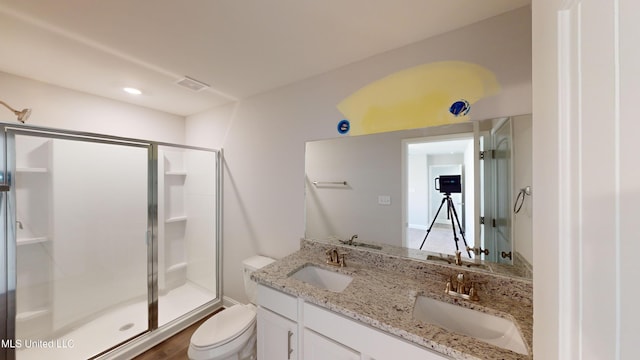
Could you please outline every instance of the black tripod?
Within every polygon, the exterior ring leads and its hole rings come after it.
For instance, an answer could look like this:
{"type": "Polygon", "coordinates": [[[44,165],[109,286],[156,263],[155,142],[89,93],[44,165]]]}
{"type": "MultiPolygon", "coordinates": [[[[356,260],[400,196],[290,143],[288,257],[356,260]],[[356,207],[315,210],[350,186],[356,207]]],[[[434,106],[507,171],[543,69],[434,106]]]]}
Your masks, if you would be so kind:
{"type": "Polygon", "coordinates": [[[447,219],[451,220],[452,229],[454,238],[454,243],[457,251],[459,251],[458,241],[459,241],[456,231],[454,219],[458,226],[460,234],[462,238],[469,257],[471,259],[471,254],[464,235],[464,231],[460,224],[454,205],[452,198],[450,193],[445,193],[445,197],[443,198],[439,208],[431,224],[428,229],[420,248],[421,251],[433,226],[445,202],[447,203],[447,219]]]}

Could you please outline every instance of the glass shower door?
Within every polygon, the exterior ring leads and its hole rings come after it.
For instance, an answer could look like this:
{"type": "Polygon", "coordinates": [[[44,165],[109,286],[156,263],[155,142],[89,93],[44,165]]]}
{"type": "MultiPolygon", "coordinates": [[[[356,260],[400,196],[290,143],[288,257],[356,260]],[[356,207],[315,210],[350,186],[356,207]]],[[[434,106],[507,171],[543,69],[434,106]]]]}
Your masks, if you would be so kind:
{"type": "Polygon", "coordinates": [[[217,280],[218,267],[217,260],[217,227],[218,218],[216,207],[218,193],[217,152],[205,149],[164,145],[159,145],[158,150],[158,288],[158,325],[162,326],[175,320],[217,298],[218,288],[217,280]]]}
{"type": "Polygon", "coordinates": [[[8,149],[15,148],[15,161],[8,155],[7,164],[11,186],[8,208],[8,227],[15,229],[16,285],[15,353],[17,360],[90,358],[149,330],[148,274],[149,212],[149,145],[16,130],[8,130],[8,149]]]}
{"type": "Polygon", "coordinates": [[[493,180],[494,184],[494,202],[495,230],[494,228],[496,261],[500,263],[512,263],[512,260],[498,254],[506,253],[512,254],[512,190],[512,178],[511,174],[512,170],[512,128],[511,119],[509,118],[498,128],[492,134],[495,159],[493,164],[494,168],[493,180]]]}

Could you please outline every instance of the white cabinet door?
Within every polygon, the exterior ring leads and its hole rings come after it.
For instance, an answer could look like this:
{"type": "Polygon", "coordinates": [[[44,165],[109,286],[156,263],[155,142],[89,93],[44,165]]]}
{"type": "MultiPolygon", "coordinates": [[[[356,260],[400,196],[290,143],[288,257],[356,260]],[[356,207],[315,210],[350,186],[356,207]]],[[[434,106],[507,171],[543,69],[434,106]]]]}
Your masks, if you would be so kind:
{"type": "Polygon", "coordinates": [[[258,360],[298,360],[298,355],[297,346],[298,336],[297,323],[276,314],[260,306],[257,311],[257,350],[258,360]]]}
{"type": "Polygon", "coordinates": [[[324,360],[328,359],[335,360],[360,360],[360,354],[352,349],[337,342],[327,338],[309,329],[305,329],[304,332],[303,346],[304,360],[324,360]]]}

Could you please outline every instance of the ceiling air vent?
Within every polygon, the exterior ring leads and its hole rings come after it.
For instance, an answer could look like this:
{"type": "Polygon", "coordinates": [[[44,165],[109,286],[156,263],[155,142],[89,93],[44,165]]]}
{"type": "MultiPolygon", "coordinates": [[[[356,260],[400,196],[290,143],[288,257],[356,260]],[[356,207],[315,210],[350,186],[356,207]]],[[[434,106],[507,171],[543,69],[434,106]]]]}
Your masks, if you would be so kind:
{"type": "Polygon", "coordinates": [[[176,84],[186,88],[192,91],[197,92],[201,91],[207,88],[209,88],[209,85],[207,84],[194,79],[187,76],[184,76],[186,77],[176,82],[176,84]]]}

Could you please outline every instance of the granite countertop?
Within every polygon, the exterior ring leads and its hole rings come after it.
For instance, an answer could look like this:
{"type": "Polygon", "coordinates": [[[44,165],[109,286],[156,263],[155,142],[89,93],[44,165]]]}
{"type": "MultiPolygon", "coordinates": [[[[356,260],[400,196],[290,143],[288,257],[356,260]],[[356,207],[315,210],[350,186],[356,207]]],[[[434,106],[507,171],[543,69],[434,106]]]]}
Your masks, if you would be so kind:
{"type": "Polygon", "coordinates": [[[325,250],[337,247],[303,240],[300,250],[252,274],[252,278],[259,283],[300,298],[383,331],[456,359],[533,359],[532,355],[524,355],[483,342],[471,337],[445,330],[439,327],[416,320],[412,317],[413,305],[417,296],[421,295],[511,319],[519,329],[531,354],[533,326],[532,285],[531,281],[471,271],[457,267],[405,259],[338,246],[340,252],[347,252],[345,268],[338,268],[325,264],[325,250]],[[288,276],[309,264],[349,275],[354,278],[347,288],[339,293],[320,289],[288,276]],[[447,276],[463,272],[466,277],[484,283],[480,289],[480,301],[474,302],[455,298],[444,293],[444,288],[447,276]]]}

